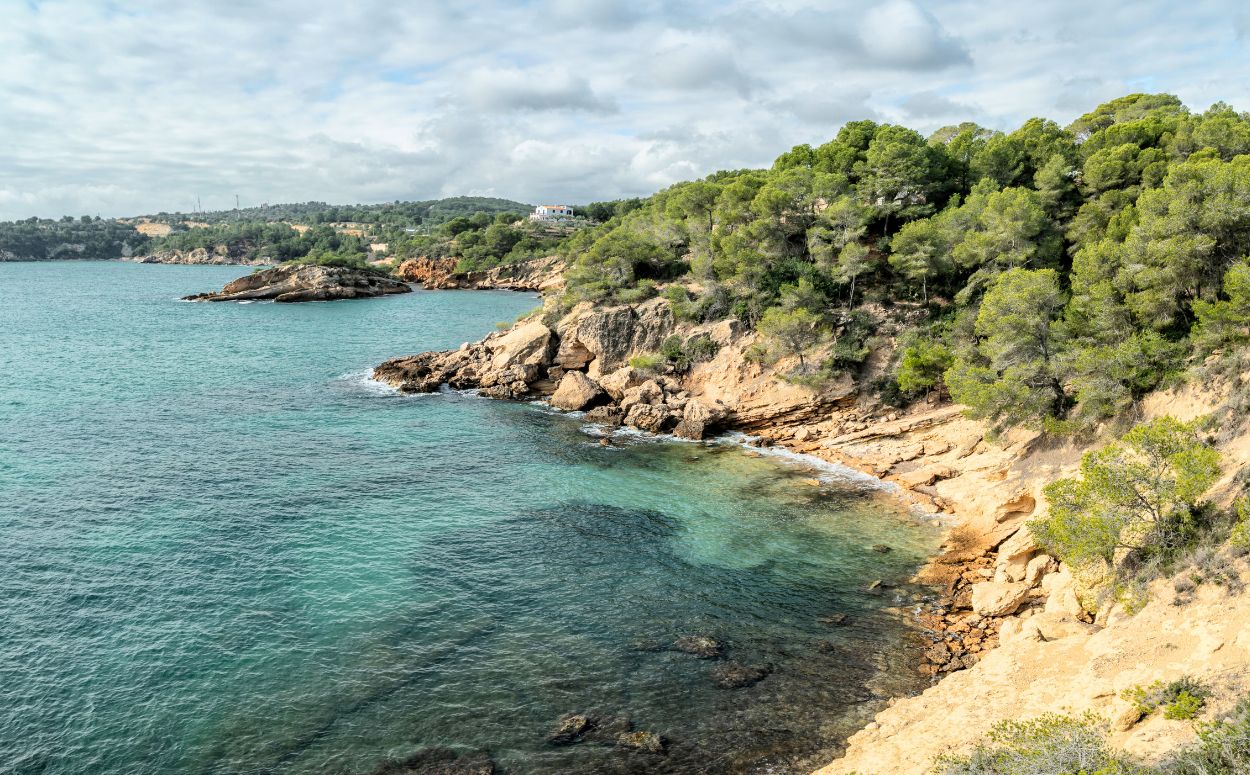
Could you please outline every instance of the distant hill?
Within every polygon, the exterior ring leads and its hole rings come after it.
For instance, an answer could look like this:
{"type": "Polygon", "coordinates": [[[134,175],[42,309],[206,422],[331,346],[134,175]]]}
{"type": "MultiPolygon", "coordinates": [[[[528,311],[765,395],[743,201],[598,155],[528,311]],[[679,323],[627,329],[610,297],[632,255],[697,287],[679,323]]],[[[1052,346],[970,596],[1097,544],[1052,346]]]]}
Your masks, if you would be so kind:
{"type": "Polygon", "coordinates": [[[194,213],[164,212],[140,217],[156,222],[173,223],[191,222],[209,224],[236,222],[282,222],[306,224],[337,223],[364,223],[395,227],[437,226],[459,216],[483,213],[493,215],[504,212],[528,212],[534,209],[532,205],[505,199],[489,197],[453,197],[444,199],[417,201],[399,201],[376,204],[344,205],[333,205],[322,202],[271,204],[255,207],[194,213]]]}

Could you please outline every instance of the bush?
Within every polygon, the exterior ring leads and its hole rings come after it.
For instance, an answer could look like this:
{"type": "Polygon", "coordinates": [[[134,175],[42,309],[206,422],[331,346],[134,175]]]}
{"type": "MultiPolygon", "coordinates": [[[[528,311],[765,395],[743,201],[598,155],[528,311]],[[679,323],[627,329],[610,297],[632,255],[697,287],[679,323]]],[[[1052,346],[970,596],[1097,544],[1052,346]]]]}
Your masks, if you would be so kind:
{"type": "Polygon", "coordinates": [[[937,775],[1040,775],[1044,773],[1067,774],[1127,775],[1140,772],[1139,768],[1113,751],[1106,742],[1104,723],[1097,716],[1088,713],[1078,717],[1049,714],[1028,721],[1008,721],[997,724],[985,740],[969,756],[942,756],[933,771],[937,775]]]}
{"type": "Polygon", "coordinates": [[[1181,548],[1194,545],[1200,529],[1200,498],[1219,475],[1219,453],[1200,439],[1195,425],[1182,423],[1168,416],[1135,427],[1120,441],[1085,455],[1080,466],[1081,479],[1059,479],[1044,488],[1050,507],[1047,515],[1028,524],[1041,546],[1077,569],[1103,563],[1115,567],[1118,552],[1127,550],[1138,563],[1157,554],[1168,560],[1181,548]]]}
{"type": "Polygon", "coordinates": [[[1197,743],[1167,758],[1158,768],[1159,775],[1239,775],[1250,771],[1250,697],[1240,702],[1230,715],[1213,723],[1198,725],[1198,739],[1197,743]]]}
{"type": "Polygon", "coordinates": [[[630,358],[628,362],[631,367],[643,371],[655,372],[661,368],[666,362],[665,358],[657,353],[650,353],[648,354],[641,354],[630,358]]]}
{"type": "Polygon", "coordinates": [[[905,395],[913,395],[944,387],[943,376],[954,362],[954,356],[948,347],[939,340],[923,338],[911,343],[904,348],[896,380],[898,390],[905,395]]]}
{"type": "Polygon", "coordinates": [[[1205,705],[1205,701],[1210,692],[1203,684],[1188,676],[1170,682],[1156,681],[1148,686],[1134,686],[1121,692],[1121,697],[1134,705],[1143,716],[1148,715],[1163,707],[1165,719],[1194,719],[1205,705]]]}

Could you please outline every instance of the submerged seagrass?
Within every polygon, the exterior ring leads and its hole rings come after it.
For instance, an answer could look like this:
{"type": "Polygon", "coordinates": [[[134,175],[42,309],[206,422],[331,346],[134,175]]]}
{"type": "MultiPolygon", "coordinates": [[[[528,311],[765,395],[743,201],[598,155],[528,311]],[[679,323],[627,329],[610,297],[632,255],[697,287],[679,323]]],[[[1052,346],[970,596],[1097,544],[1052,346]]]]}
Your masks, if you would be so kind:
{"type": "Polygon", "coordinates": [[[8,379],[0,421],[0,531],[0,606],[6,623],[0,653],[7,677],[0,707],[0,760],[24,771],[130,774],[181,772],[372,773],[391,760],[481,766],[483,750],[509,773],[706,772],[768,764],[781,773],[821,764],[882,696],[914,689],[913,652],[886,596],[864,594],[866,579],[905,579],[936,542],[935,534],[871,486],[826,472],[823,488],[803,483],[814,472],[743,454],[734,446],[654,442],[624,435],[605,448],[574,419],[520,403],[490,401],[454,392],[404,397],[365,380],[366,370],[392,353],[454,347],[533,306],[533,296],[507,292],[415,292],[363,305],[179,304],[179,295],[235,277],[231,267],[44,263],[0,265],[10,302],[0,306],[0,371],[8,379]],[[594,715],[601,733],[562,747],[546,743],[561,717],[594,715]],[[686,652],[702,636],[722,645],[721,660],[686,652]]]}

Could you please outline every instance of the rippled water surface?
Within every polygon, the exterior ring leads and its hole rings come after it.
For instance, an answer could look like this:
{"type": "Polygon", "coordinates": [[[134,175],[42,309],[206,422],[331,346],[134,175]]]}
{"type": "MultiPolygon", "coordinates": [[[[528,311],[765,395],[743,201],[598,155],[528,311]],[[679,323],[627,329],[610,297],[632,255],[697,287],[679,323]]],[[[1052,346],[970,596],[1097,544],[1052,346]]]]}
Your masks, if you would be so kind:
{"type": "Polygon", "coordinates": [[[868,580],[905,578],[934,544],[935,534],[877,489],[840,473],[747,454],[731,444],[702,445],[620,437],[606,449],[577,420],[530,406],[453,393],[401,397],[363,379],[371,366],[391,355],[458,345],[535,306],[535,296],[502,292],[421,292],[378,300],[296,305],[179,303],[178,296],[221,286],[238,268],[78,263],[0,264],[0,771],[27,773],[369,773],[430,746],[489,752],[502,773],[794,771],[823,761],[883,693],[911,688],[909,643],[884,597],[862,592],[868,580]],[[544,742],[557,719],[575,710],[630,717],[634,727],[664,735],[667,754],[640,754],[593,741],[559,749],[544,742]],[[756,686],[727,691],[709,680],[715,663],[652,647],[685,634],[709,634],[725,641],[731,659],[773,668],[756,686]],[[819,619],[847,613],[850,626],[831,627],[819,619]]]}

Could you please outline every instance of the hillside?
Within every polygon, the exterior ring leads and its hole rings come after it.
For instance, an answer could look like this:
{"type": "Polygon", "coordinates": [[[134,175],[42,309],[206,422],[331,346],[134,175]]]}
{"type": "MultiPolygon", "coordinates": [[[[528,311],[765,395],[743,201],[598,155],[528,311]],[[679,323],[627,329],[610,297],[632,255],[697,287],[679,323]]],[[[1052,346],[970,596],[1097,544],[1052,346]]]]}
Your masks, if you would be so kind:
{"type": "Polygon", "coordinates": [[[452,351],[395,358],[374,375],[404,391],[425,392],[446,384],[500,398],[546,397],[555,408],[584,411],[587,422],[695,438],[730,429],[885,478],[952,526],[945,550],[920,576],[930,596],[901,609],[927,643],[916,667],[939,681],[921,697],[885,706],[831,772],[924,773],[940,763],[946,774],[1023,772],[1075,738],[1106,771],[1241,772],[1250,758],[1250,715],[1227,716],[1249,692],[1250,650],[1238,633],[1250,536],[1250,501],[1246,501],[1246,347],[1250,340],[1250,117],[1221,104],[1194,114],[1169,95],[1130,95],[1095,108],[1065,128],[1038,118],[1007,134],[964,123],[924,137],[902,127],[855,121],[824,146],[792,148],[769,169],[722,172],[609,208],[610,218],[563,241],[564,286],[546,293],[544,308],[509,330],[452,351]],[[1234,738],[1236,763],[1198,771],[1186,766],[1234,738]],[[1034,727],[1004,728],[976,747],[1001,721],[1042,717],[1034,727]]]}

